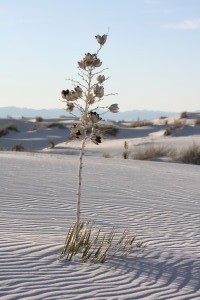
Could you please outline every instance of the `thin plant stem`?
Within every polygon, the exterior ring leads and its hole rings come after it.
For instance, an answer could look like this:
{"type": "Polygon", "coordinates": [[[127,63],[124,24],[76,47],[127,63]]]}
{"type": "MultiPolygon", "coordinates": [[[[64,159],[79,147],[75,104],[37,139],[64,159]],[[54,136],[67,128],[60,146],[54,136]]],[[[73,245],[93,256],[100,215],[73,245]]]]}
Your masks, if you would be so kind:
{"type": "MultiPolygon", "coordinates": [[[[81,206],[81,193],[82,177],[83,161],[84,153],[87,137],[87,130],[85,125],[83,123],[84,130],[84,134],[81,147],[80,150],[79,162],[78,173],[78,181],[77,196],[77,200],[76,219],[77,227],[79,226],[80,222],[81,206]]],[[[88,70],[88,82],[87,93],[86,97],[84,114],[87,115],[88,111],[89,105],[87,100],[89,95],[91,91],[92,73],[92,68],[88,70]]]]}
{"type": "Polygon", "coordinates": [[[78,175],[78,179],[77,196],[77,202],[76,217],[76,221],[77,227],[79,226],[80,222],[80,216],[81,210],[80,206],[81,202],[81,189],[82,177],[83,159],[85,147],[87,137],[86,132],[86,130],[83,131],[85,131],[83,141],[82,139],[82,144],[80,150],[79,160],[78,175]]]}

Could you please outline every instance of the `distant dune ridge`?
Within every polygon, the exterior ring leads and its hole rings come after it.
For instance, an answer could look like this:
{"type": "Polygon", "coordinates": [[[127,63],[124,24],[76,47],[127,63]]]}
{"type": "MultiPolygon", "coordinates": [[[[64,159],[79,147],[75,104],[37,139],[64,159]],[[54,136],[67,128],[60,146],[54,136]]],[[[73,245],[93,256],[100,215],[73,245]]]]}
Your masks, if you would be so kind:
{"type": "MultiPolygon", "coordinates": [[[[5,117],[9,116],[16,117],[31,117],[40,116],[46,118],[56,118],[62,116],[70,116],[70,114],[64,109],[33,109],[29,108],[9,107],[0,107],[0,117],[4,118],[5,117]]],[[[108,112],[105,117],[107,118],[105,119],[120,120],[133,120],[138,118],[143,119],[154,119],[164,115],[169,116],[177,114],[178,113],[173,112],[169,112],[145,110],[129,110],[131,111],[127,111],[116,113],[118,114],[113,114],[108,112]]],[[[77,114],[78,116],[78,111],[77,114]]]]}

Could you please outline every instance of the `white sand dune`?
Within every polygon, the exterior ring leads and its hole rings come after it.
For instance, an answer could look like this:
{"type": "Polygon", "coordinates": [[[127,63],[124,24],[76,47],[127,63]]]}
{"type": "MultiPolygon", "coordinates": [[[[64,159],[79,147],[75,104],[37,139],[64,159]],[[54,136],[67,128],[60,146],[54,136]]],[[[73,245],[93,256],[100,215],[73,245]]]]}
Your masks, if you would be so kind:
{"type": "MultiPolygon", "coordinates": [[[[200,299],[200,203],[199,166],[164,162],[126,160],[122,159],[125,141],[127,141],[130,151],[135,151],[141,147],[155,145],[173,148],[181,150],[193,144],[200,145],[200,126],[194,126],[194,121],[200,118],[198,113],[190,113],[181,127],[176,129],[171,136],[164,136],[166,120],[155,120],[153,126],[138,128],[129,128],[127,123],[114,125],[119,129],[116,136],[104,139],[100,146],[88,142],[85,158],[82,203],[82,219],[95,221],[97,225],[109,228],[116,226],[121,233],[126,227],[136,233],[138,237],[147,242],[147,248],[141,253],[133,253],[127,258],[115,257],[102,264],[83,264],[76,260],[69,262],[59,260],[59,254],[70,226],[74,221],[75,217],[78,157],[80,142],[76,140],[66,143],[73,120],[49,119],[37,125],[34,120],[0,119],[0,127],[11,123],[18,128],[19,132],[11,131],[6,135],[0,137],[0,172],[0,183],[1,187],[0,202],[0,300],[80,299],[123,300],[128,299],[165,300],[172,299],[179,300],[200,299]],[[45,128],[52,122],[63,123],[67,128],[45,128]],[[17,144],[24,146],[26,152],[13,152],[9,151],[17,144]],[[54,149],[48,149],[48,140],[54,140],[56,144],[54,149]],[[101,157],[110,154],[111,160],[101,157]]],[[[169,125],[180,120],[178,116],[166,119],[169,125]]]]}
{"type": "MultiPolygon", "coordinates": [[[[118,129],[118,133],[115,136],[105,137],[102,144],[98,146],[91,142],[87,143],[87,155],[98,156],[109,155],[117,158],[122,157],[124,149],[124,142],[128,142],[129,150],[133,152],[138,150],[138,147],[142,147],[152,145],[164,146],[180,150],[185,149],[189,146],[195,144],[200,145],[200,126],[194,126],[195,120],[200,119],[200,113],[188,113],[188,119],[180,119],[180,115],[163,119],[154,120],[152,126],[149,126],[137,128],[129,128],[130,122],[118,123],[118,124],[110,122],[106,123],[109,125],[114,126],[118,129]],[[173,133],[169,136],[164,136],[165,129],[173,124],[175,122],[181,122],[182,126],[173,131],[173,133]],[[168,125],[164,125],[167,121],[168,125]]],[[[24,147],[26,151],[39,152],[45,152],[71,154],[78,154],[79,152],[80,143],[79,140],[67,142],[70,134],[70,127],[73,122],[71,118],[66,119],[62,118],[56,119],[45,119],[42,123],[37,123],[34,119],[30,120],[26,119],[0,119],[0,127],[4,125],[11,124],[15,125],[18,128],[19,132],[10,131],[8,135],[2,136],[0,138],[0,149],[8,151],[12,149],[16,145],[20,144],[24,147]],[[45,126],[54,123],[62,123],[66,127],[62,129],[57,127],[47,128],[45,126]],[[55,142],[55,149],[50,149],[48,148],[50,139],[55,142]]]]}
{"type": "Polygon", "coordinates": [[[118,159],[107,159],[90,156],[85,157],[82,205],[82,217],[87,220],[95,220],[97,224],[110,228],[115,225],[120,231],[125,228],[129,228],[147,242],[147,248],[140,254],[133,253],[127,258],[115,257],[102,264],[82,264],[77,261],[69,262],[59,260],[59,252],[64,242],[67,230],[74,220],[75,210],[77,166],[77,156],[51,154],[47,153],[21,153],[0,151],[0,182],[1,186],[0,201],[1,210],[0,215],[0,300],[25,300],[93,299],[111,299],[182,300],[200,299],[200,224],[199,220],[200,208],[199,166],[118,159]]]}
{"type": "MultiPolygon", "coordinates": [[[[37,123],[33,120],[27,121],[28,120],[8,119],[0,119],[0,126],[4,126],[10,124],[15,125],[19,132],[11,131],[7,135],[0,137],[0,147],[6,150],[11,150],[15,145],[20,144],[24,147],[26,151],[40,151],[48,147],[49,140],[53,140],[58,143],[65,141],[69,135],[69,128],[67,127],[63,129],[59,129],[58,127],[49,128],[45,128],[45,125],[48,124],[60,122],[65,123],[62,119],[58,120],[59,119],[48,119],[41,123],[37,123]]],[[[69,126],[73,122],[69,120],[67,124],[69,126]]]]}

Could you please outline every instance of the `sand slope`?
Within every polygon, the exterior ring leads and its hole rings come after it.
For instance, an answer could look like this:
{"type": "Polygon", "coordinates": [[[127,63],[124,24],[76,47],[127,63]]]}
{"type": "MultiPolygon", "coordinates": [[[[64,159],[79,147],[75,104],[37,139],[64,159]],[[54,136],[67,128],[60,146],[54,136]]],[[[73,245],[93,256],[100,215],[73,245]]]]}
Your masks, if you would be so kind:
{"type": "MultiPolygon", "coordinates": [[[[98,146],[91,142],[87,142],[87,148],[86,155],[99,156],[101,157],[106,155],[117,158],[123,157],[124,147],[125,140],[128,144],[130,152],[138,151],[138,148],[148,147],[152,145],[157,146],[172,148],[179,150],[185,149],[194,144],[200,145],[200,125],[196,126],[194,124],[195,120],[200,119],[200,113],[188,113],[188,119],[180,119],[180,116],[175,116],[164,119],[152,120],[152,126],[148,126],[136,128],[130,128],[130,122],[118,123],[108,122],[104,123],[109,126],[117,127],[118,131],[115,136],[103,136],[103,143],[98,146]],[[164,136],[165,129],[175,123],[179,122],[183,125],[178,128],[169,136],[164,136]],[[169,125],[164,125],[166,121],[169,125]]],[[[10,151],[15,145],[21,144],[25,149],[25,151],[36,152],[65,153],[63,154],[78,154],[80,146],[80,141],[78,140],[67,142],[70,135],[70,128],[73,122],[71,118],[46,119],[41,123],[35,122],[35,119],[30,119],[0,119],[0,127],[9,124],[13,124],[18,128],[19,132],[10,131],[8,135],[2,136],[0,138],[0,150],[10,151]],[[50,128],[46,128],[47,125],[55,123],[60,123],[66,127],[63,129],[56,127],[50,128]],[[50,139],[55,142],[55,149],[50,149],[48,148],[50,139]]]]}
{"type": "Polygon", "coordinates": [[[65,299],[138,299],[163,300],[174,299],[179,300],[200,299],[200,224],[199,220],[200,208],[199,166],[127,160],[85,157],[82,208],[82,218],[95,220],[97,224],[105,226],[109,228],[115,225],[121,230],[127,227],[133,230],[138,236],[147,241],[148,247],[144,252],[138,255],[133,254],[125,259],[116,257],[102,265],[81,264],[76,261],[70,262],[59,262],[59,252],[65,238],[67,231],[75,216],[76,179],[78,162],[76,156],[26,153],[0,152],[0,183],[1,187],[0,204],[0,299],[6,300],[10,299],[15,300],[19,299],[38,300],[50,299],[54,300],[65,299]]]}

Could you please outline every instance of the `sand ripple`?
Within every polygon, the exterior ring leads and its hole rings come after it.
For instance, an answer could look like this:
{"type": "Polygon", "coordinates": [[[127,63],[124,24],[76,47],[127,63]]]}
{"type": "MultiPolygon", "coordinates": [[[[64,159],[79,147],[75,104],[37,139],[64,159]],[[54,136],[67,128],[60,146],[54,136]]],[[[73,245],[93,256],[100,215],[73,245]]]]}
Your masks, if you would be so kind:
{"type": "Polygon", "coordinates": [[[81,264],[77,262],[59,262],[59,252],[64,240],[68,228],[75,216],[76,180],[77,157],[50,155],[0,153],[0,182],[1,186],[0,201],[1,210],[0,215],[0,299],[7,300],[25,299],[29,300],[60,299],[137,299],[160,300],[176,299],[181,300],[200,299],[200,226],[199,217],[200,209],[199,166],[193,166],[150,162],[96,159],[94,167],[92,158],[86,158],[87,164],[84,169],[84,180],[82,206],[82,214],[85,219],[95,220],[97,224],[110,228],[114,225],[120,229],[129,228],[148,243],[147,249],[139,255],[133,254],[125,259],[115,257],[103,265],[81,264]]]}

